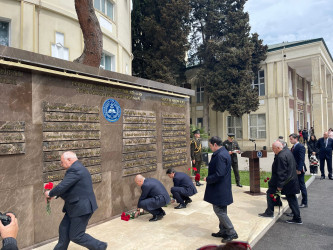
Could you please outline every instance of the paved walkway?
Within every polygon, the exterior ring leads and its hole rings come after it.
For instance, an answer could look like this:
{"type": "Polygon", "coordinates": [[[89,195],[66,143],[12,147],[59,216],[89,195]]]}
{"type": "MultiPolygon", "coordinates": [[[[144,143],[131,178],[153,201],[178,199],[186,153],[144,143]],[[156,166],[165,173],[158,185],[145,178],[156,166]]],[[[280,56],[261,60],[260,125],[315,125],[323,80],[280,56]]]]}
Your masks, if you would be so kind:
{"type": "MultiPolygon", "coordinates": [[[[185,209],[175,210],[173,204],[165,208],[166,215],[162,220],[155,222],[147,222],[152,216],[148,214],[127,222],[117,218],[101,224],[89,228],[87,232],[100,240],[108,242],[109,249],[145,249],[149,250],[160,249],[196,249],[201,246],[209,244],[221,244],[221,239],[212,237],[210,233],[218,231],[218,220],[212,209],[212,205],[203,201],[205,185],[198,188],[198,194],[192,197],[193,202],[185,209]]],[[[252,196],[244,192],[249,190],[249,187],[240,188],[233,185],[233,191],[234,203],[228,207],[228,213],[232,221],[241,241],[248,241],[253,246],[274,223],[279,217],[276,210],[274,219],[268,218],[261,218],[257,215],[266,209],[266,200],[265,195],[252,196]]],[[[55,246],[56,241],[50,243],[35,249],[44,250],[50,250],[55,246]]],[[[71,242],[69,249],[72,250],[85,249],[71,242]]],[[[282,210],[287,210],[286,201],[282,210]]]]}
{"type": "Polygon", "coordinates": [[[284,215],[280,218],[275,224],[255,246],[252,250],[267,250],[271,249],[278,250],[287,250],[291,249],[300,250],[329,250],[333,249],[333,213],[332,215],[333,201],[332,197],[333,191],[333,181],[328,179],[322,180],[317,176],[315,180],[308,189],[308,193],[309,207],[307,208],[301,209],[301,216],[303,221],[303,225],[286,224],[285,220],[290,218],[284,215]]]}

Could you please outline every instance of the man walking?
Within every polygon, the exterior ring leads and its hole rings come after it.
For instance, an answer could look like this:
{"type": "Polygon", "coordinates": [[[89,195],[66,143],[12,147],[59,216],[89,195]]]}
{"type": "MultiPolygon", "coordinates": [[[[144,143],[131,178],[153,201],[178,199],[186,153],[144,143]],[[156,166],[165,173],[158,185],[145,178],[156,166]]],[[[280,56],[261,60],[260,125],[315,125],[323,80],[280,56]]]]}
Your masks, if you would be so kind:
{"type": "Polygon", "coordinates": [[[215,233],[211,233],[213,237],[223,237],[222,242],[226,243],[238,238],[237,234],[232,223],[227,214],[227,206],[233,203],[233,199],[231,187],[231,159],[229,154],[227,150],[222,146],[222,141],[220,137],[215,136],[209,139],[209,146],[213,153],[209,166],[208,171],[208,176],[204,179],[207,183],[205,192],[204,196],[204,200],[212,204],[214,211],[219,219],[219,232],[215,233]]]}
{"type": "Polygon", "coordinates": [[[327,163],[328,175],[328,176],[330,180],[333,180],[332,175],[332,155],[333,139],[328,137],[328,132],[325,132],[322,138],[318,139],[317,143],[317,147],[319,150],[320,167],[321,175],[321,180],[325,179],[325,159],[327,163]]]}
{"type": "Polygon", "coordinates": [[[290,143],[293,144],[291,150],[295,159],[297,165],[296,166],[296,171],[302,196],[302,201],[300,205],[299,206],[300,208],[304,208],[308,207],[307,192],[306,186],[305,184],[304,177],[306,169],[305,164],[305,148],[303,144],[299,143],[298,138],[299,140],[299,136],[294,133],[289,135],[290,143]]]}
{"type": "Polygon", "coordinates": [[[195,173],[199,180],[196,180],[196,186],[200,186],[203,185],[199,182],[200,178],[200,171],[202,160],[202,147],[200,139],[200,132],[199,130],[195,130],[193,133],[193,139],[192,139],[190,147],[191,151],[192,167],[197,169],[195,172],[195,173]]]}
{"type": "Polygon", "coordinates": [[[154,216],[148,221],[153,222],[162,219],[166,212],[161,208],[166,205],[170,202],[170,197],[168,193],[163,185],[159,180],[152,178],[145,178],[141,175],[137,175],[135,178],[135,183],[142,189],[142,193],[139,199],[137,207],[137,211],[139,212],[141,208],[147,211],[154,216]]]}
{"type": "Polygon", "coordinates": [[[193,183],[190,177],[186,174],[182,172],[177,172],[173,169],[169,169],[165,172],[172,180],[173,178],[174,185],[175,186],[171,188],[171,192],[173,196],[173,198],[180,204],[174,208],[179,209],[186,208],[187,204],[192,202],[192,200],[188,196],[192,196],[197,193],[197,190],[193,184],[193,183]]]}
{"type": "Polygon", "coordinates": [[[61,159],[61,164],[64,169],[66,169],[66,173],[64,179],[54,188],[50,191],[46,191],[45,194],[46,198],[50,198],[56,196],[61,197],[65,202],[63,209],[64,217],[59,226],[59,239],[57,244],[54,249],[58,250],[67,249],[70,241],[74,242],[89,249],[94,249],[103,250],[107,248],[107,243],[100,241],[85,233],[88,222],[95,210],[98,208],[93,188],[91,176],[89,172],[78,159],[75,153],[69,151],[62,154],[61,159]]]}
{"type": "Polygon", "coordinates": [[[232,167],[234,172],[236,184],[238,187],[242,187],[242,185],[240,183],[240,177],[238,167],[238,163],[237,152],[239,155],[240,151],[240,148],[237,142],[237,141],[234,140],[235,134],[231,133],[228,133],[228,139],[223,142],[223,146],[226,148],[229,153],[231,157],[232,167]]]}
{"type": "Polygon", "coordinates": [[[275,194],[281,191],[282,194],[285,194],[290,208],[292,209],[293,219],[285,221],[288,223],[303,224],[301,219],[300,212],[297,200],[296,194],[300,192],[299,183],[297,178],[296,169],[296,162],[292,153],[288,148],[284,148],[282,143],[279,141],[275,141],[272,145],[272,150],[274,151],[275,155],[274,161],[272,165],[272,174],[271,178],[268,183],[269,187],[267,191],[267,210],[263,213],[259,214],[259,217],[274,217],[274,203],[273,199],[275,194]]]}

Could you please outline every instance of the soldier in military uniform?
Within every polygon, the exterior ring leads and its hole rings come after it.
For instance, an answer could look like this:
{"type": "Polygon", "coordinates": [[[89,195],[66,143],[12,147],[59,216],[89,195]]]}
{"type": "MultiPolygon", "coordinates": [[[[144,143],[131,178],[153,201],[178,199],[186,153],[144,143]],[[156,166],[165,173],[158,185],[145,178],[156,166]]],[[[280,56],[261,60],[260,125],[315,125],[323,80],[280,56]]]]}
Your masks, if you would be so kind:
{"type": "Polygon", "coordinates": [[[237,153],[240,153],[240,148],[237,142],[237,141],[234,140],[235,134],[231,133],[228,133],[228,139],[223,142],[223,146],[228,150],[231,157],[232,166],[235,177],[237,187],[242,187],[242,185],[240,183],[240,178],[239,174],[238,165],[237,153]]]}
{"type": "Polygon", "coordinates": [[[192,167],[197,169],[197,171],[195,171],[196,176],[199,174],[198,179],[196,178],[196,186],[204,185],[199,182],[200,178],[200,169],[202,161],[202,153],[201,151],[202,147],[200,139],[200,132],[199,130],[195,130],[193,133],[193,138],[191,142],[191,151],[192,167]]]}

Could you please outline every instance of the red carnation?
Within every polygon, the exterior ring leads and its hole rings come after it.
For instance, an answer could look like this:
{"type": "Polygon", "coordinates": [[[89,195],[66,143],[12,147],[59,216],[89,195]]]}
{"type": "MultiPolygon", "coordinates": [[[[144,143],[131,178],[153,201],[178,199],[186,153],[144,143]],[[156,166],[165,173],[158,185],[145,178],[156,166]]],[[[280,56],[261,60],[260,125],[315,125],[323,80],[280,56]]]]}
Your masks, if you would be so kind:
{"type": "Polygon", "coordinates": [[[267,180],[270,180],[269,176],[268,178],[267,176],[267,180]]]}
{"type": "Polygon", "coordinates": [[[191,168],[188,168],[189,171],[191,168]]]}
{"type": "Polygon", "coordinates": [[[276,198],[273,198],[273,201],[276,202],[277,201],[276,198]]]}
{"type": "Polygon", "coordinates": [[[272,194],[270,194],[270,197],[273,198],[275,196],[272,194]]]}
{"type": "Polygon", "coordinates": [[[196,182],[200,181],[200,174],[197,173],[195,177],[195,181],[198,181],[196,182]]]}
{"type": "MultiPolygon", "coordinates": [[[[50,182],[46,184],[45,184],[44,188],[44,192],[49,191],[53,189],[53,184],[54,183],[50,182]]],[[[49,215],[51,214],[51,210],[50,203],[51,198],[47,198],[46,200],[47,204],[46,206],[46,210],[49,215]]]]}
{"type": "Polygon", "coordinates": [[[193,167],[193,170],[196,171],[197,171],[197,168],[193,167]]]}
{"type": "Polygon", "coordinates": [[[266,184],[267,180],[267,179],[265,179],[264,181],[266,184]]]}

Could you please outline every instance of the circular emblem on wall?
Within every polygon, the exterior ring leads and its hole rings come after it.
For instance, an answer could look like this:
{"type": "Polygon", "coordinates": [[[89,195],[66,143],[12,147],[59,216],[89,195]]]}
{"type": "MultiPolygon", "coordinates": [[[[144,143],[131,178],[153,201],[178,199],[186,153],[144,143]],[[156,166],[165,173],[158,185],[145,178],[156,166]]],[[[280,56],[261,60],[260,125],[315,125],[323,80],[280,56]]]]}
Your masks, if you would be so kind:
{"type": "Polygon", "coordinates": [[[119,104],[116,100],[112,99],[109,99],[105,101],[103,105],[103,114],[106,120],[110,122],[117,122],[121,115],[121,108],[119,104]]]}

